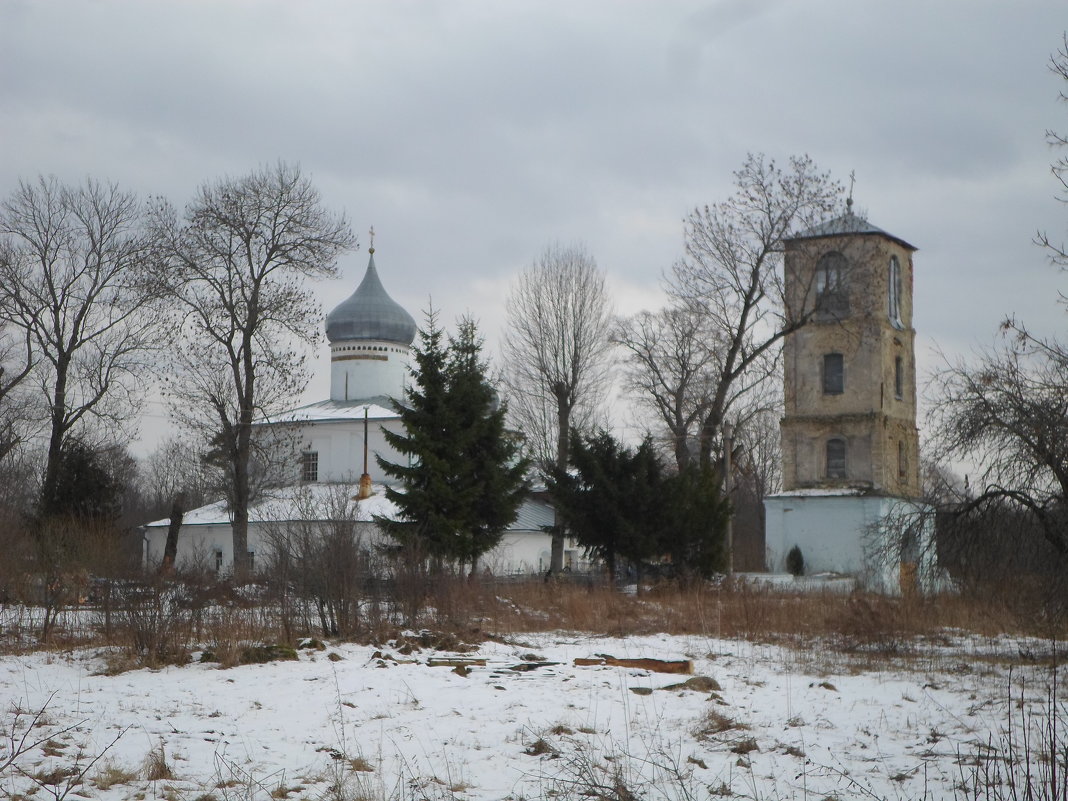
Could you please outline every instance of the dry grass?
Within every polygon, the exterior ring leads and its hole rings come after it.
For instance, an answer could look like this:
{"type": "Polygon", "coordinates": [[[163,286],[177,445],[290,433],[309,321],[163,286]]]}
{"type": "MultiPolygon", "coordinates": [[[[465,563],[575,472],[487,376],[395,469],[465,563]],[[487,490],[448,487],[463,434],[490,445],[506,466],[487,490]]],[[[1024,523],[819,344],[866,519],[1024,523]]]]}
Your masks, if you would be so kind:
{"type": "MultiPolygon", "coordinates": [[[[601,584],[562,580],[494,583],[437,577],[423,607],[407,628],[433,630],[434,635],[404,636],[395,615],[390,623],[389,602],[382,601],[383,614],[366,622],[351,639],[385,646],[401,655],[427,649],[460,651],[486,638],[513,640],[525,632],[566,630],[613,636],[662,633],[733,639],[797,646],[798,650],[845,655],[860,664],[890,657],[910,657],[918,642],[935,642],[955,631],[985,636],[1028,635],[1051,641],[1068,635],[1065,616],[1045,614],[1017,595],[1010,603],[996,595],[893,598],[860,593],[806,592],[727,581],[717,585],[682,587],[668,583],[647,589],[637,596],[627,595],[601,584]]],[[[126,618],[116,609],[107,632],[93,624],[100,614],[91,609],[63,610],[53,632],[52,645],[89,644],[105,647],[103,672],[114,673],[137,667],[187,661],[189,652],[201,648],[224,666],[243,663],[250,643],[298,644],[301,638],[323,636],[316,627],[298,627],[269,602],[246,601],[231,589],[194,584],[151,588],[161,594],[145,602],[165,605],[159,618],[126,618]]],[[[0,608],[8,650],[22,650],[31,642],[38,617],[30,606],[0,608]]]]}
{"type": "Polygon", "coordinates": [[[117,785],[122,785],[131,783],[137,780],[139,774],[135,771],[131,771],[109,762],[103,765],[97,772],[92,780],[92,784],[101,791],[106,791],[117,785]]]}
{"type": "Polygon", "coordinates": [[[737,730],[746,730],[750,726],[738,722],[726,715],[713,708],[705,712],[693,733],[698,740],[705,740],[728,731],[737,730]]]}
{"type": "Polygon", "coordinates": [[[1029,610],[1014,609],[997,601],[951,596],[896,598],[862,593],[800,592],[730,582],[721,587],[681,589],[668,583],[637,596],[628,596],[607,588],[559,584],[527,583],[497,591],[508,603],[498,602],[496,612],[484,609],[483,628],[501,634],[561,629],[592,632],[612,636],[637,635],[657,633],[688,634],[760,641],[831,641],[844,650],[880,649],[891,652],[903,649],[908,640],[954,629],[989,636],[1002,634],[1062,638],[1068,631],[1065,620],[1056,623],[1029,610]]]}
{"type": "Polygon", "coordinates": [[[142,770],[142,774],[145,779],[152,782],[170,780],[175,778],[174,774],[168,761],[165,752],[162,742],[158,746],[150,751],[145,757],[142,770]]]}

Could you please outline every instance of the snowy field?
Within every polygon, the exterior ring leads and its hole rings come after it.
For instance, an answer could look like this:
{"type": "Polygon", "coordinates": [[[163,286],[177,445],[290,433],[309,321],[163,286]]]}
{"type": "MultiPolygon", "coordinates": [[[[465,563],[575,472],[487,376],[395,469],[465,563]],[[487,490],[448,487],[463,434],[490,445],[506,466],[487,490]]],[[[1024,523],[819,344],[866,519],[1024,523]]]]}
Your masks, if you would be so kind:
{"type": "Polygon", "coordinates": [[[29,740],[44,742],[3,772],[2,797],[57,798],[72,784],[70,798],[179,799],[526,799],[590,797],[602,786],[605,798],[905,799],[971,797],[975,758],[989,745],[1004,747],[1007,722],[1037,724],[1048,703],[1048,643],[947,638],[923,646],[924,656],[892,663],[734,641],[674,636],[603,638],[559,633],[515,636],[507,643],[487,642],[463,656],[487,661],[466,671],[427,664],[448,654],[392,642],[381,647],[341,644],[299,651],[299,659],[224,669],[209,663],[102,675],[105,664],[98,650],[0,656],[4,735],[24,733],[30,713],[47,708],[29,740]],[[602,665],[576,666],[573,660],[600,655],[693,661],[694,675],[714,679],[692,688],[674,686],[693,677],[602,665]],[[78,783],[63,775],[72,765],[81,771],[103,752],[78,783]]]}

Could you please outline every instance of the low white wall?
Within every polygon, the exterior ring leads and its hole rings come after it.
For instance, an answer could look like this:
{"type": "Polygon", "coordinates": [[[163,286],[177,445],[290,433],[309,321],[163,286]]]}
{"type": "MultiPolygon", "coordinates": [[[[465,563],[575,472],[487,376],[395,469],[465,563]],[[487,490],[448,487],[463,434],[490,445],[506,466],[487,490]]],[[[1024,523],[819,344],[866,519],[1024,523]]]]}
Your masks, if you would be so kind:
{"type": "MultiPolygon", "coordinates": [[[[551,534],[540,532],[517,532],[506,534],[498,546],[483,556],[478,567],[495,575],[542,573],[548,568],[551,543],[551,534]]],[[[229,525],[184,525],[179,533],[176,562],[179,568],[199,567],[214,573],[217,564],[222,575],[231,572],[233,563],[232,532],[229,525]]],[[[250,521],[248,533],[248,548],[254,555],[254,567],[262,565],[270,550],[269,530],[286,525],[282,523],[265,524],[250,521]]],[[[145,529],[145,565],[158,565],[162,561],[166,540],[167,530],[165,526],[152,526],[145,529]]],[[[369,527],[365,545],[369,547],[383,541],[384,535],[371,523],[363,523],[369,527]]],[[[572,544],[568,549],[574,552],[574,569],[581,569],[581,552],[572,544]]],[[[305,527],[328,524],[300,523],[305,527]]]]}
{"type": "Polygon", "coordinates": [[[813,495],[785,493],[765,498],[767,566],[772,573],[785,573],[787,554],[796,545],[803,556],[806,574],[835,573],[854,576],[865,589],[896,594],[901,591],[903,577],[907,584],[913,574],[918,590],[929,591],[937,587],[939,581],[934,544],[933,510],[925,504],[907,499],[870,495],[813,495]]]}

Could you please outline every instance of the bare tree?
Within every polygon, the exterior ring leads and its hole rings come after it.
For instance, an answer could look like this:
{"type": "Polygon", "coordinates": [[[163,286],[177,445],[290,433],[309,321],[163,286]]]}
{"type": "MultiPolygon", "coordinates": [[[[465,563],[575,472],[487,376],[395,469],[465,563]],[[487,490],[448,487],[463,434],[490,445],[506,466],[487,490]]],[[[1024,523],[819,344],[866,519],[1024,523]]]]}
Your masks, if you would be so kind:
{"type": "MultiPolygon", "coordinates": [[[[1064,243],[1051,240],[1047,233],[1040,231],[1037,235],[1035,241],[1046,249],[1052,263],[1064,269],[1068,269],[1068,250],[1064,243]]],[[[1062,80],[1068,83],[1068,34],[1062,34],[1062,45],[1050,58],[1049,69],[1062,80]]],[[[1068,156],[1061,156],[1051,164],[1051,172],[1060,185],[1060,200],[1068,204],[1068,156]]],[[[1068,147],[1068,135],[1050,129],[1046,131],[1047,142],[1053,147],[1060,148],[1068,147]]],[[[1068,103],[1068,92],[1062,90],[1059,95],[1060,100],[1068,103]]]]}
{"type": "Polygon", "coordinates": [[[674,304],[655,312],[644,311],[631,317],[619,319],[612,328],[612,341],[624,348],[624,387],[640,406],[653,412],[666,430],[677,468],[681,471],[688,467],[695,453],[694,441],[697,427],[703,422],[713,400],[720,360],[716,332],[710,329],[709,319],[691,306],[674,304]]]}
{"type": "Polygon", "coordinates": [[[1002,327],[1010,336],[1001,347],[981,353],[976,364],[948,363],[935,377],[940,390],[929,416],[937,437],[939,451],[947,457],[973,460],[980,466],[977,488],[957,510],[962,514],[995,503],[1006,503],[1026,509],[1040,523],[1045,539],[1063,556],[1068,556],[1068,395],[1068,348],[1056,342],[1039,339],[1010,319],[1002,327]]]}
{"type": "Polygon", "coordinates": [[[60,455],[70,431],[88,419],[111,427],[114,433],[130,435],[129,421],[139,407],[138,381],[149,365],[147,355],[159,345],[159,286],[151,280],[153,251],[144,225],[143,208],[134,196],[115,187],[90,180],[78,187],[63,186],[55,178],[40,178],[34,182],[22,182],[0,208],[0,314],[5,325],[15,331],[21,358],[13,378],[35,360],[34,382],[47,407],[48,447],[40,498],[45,506],[54,493],[60,455]]]}
{"type": "MultiPolygon", "coordinates": [[[[939,538],[950,546],[949,562],[973,570],[978,563],[1002,580],[1008,570],[1016,569],[1037,575],[1042,565],[1061,576],[1068,549],[1068,344],[1034,334],[1024,323],[1011,317],[1001,324],[1002,342],[981,352],[969,363],[962,359],[948,361],[931,381],[939,388],[928,416],[941,459],[966,459],[978,465],[976,480],[958,488],[948,481],[939,482],[941,506],[947,519],[939,538]],[[1042,548],[1024,547],[1028,540],[1040,542],[1042,548]],[[976,558],[976,546],[985,549],[984,558],[976,558]]],[[[1034,241],[1045,249],[1053,265],[1068,270],[1068,250],[1041,231],[1034,241]]],[[[1068,81],[1068,35],[1062,35],[1062,47],[1051,56],[1049,69],[1063,81],[1068,81]]],[[[1050,170],[1061,187],[1060,201],[1068,203],[1068,157],[1055,159],[1050,170]]],[[[1046,141],[1058,149],[1068,146],[1067,137],[1049,129],[1046,141]]],[[[1061,90],[1060,99],[1068,102],[1068,94],[1061,90]]]]}
{"type": "Polygon", "coordinates": [[[173,415],[182,423],[205,433],[228,479],[228,497],[233,518],[234,574],[239,581],[248,575],[247,529],[254,463],[254,424],[280,409],[307,385],[308,372],[304,365],[307,346],[319,341],[322,314],[303,281],[335,276],[337,256],[356,244],[345,217],[328,213],[311,181],[295,166],[279,163],[245,175],[202,186],[196,198],[187,205],[182,222],[172,208],[164,204],[155,212],[182,311],[175,350],[177,375],[171,386],[173,415]]]}
{"type": "MultiPolygon", "coordinates": [[[[30,396],[24,390],[35,361],[31,332],[11,323],[14,309],[0,310],[0,465],[21,444],[25,436],[25,430],[32,416],[30,409],[30,396]]],[[[0,303],[5,303],[7,293],[0,292],[0,303]]],[[[7,255],[0,251],[0,261],[4,261],[7,255]]]]}
{"type": "Polygon", "coordinates": [[[190,506],[198,506],[208,501],[213,493],[219,491],[218,487],[212,485],[209,468],[204,464],[204,454],[193,443],[177,437],[165,439],[146,460],[142,472],[142,490],[150,507],[157,512],[164,513],[177,494],[184,493],[190,506]]]}
{"type": "MultiPolygon", "coordinates": [[[[563,471],[567,466],[569,436],[577,417],[592,415],[603,400],[610,353],[608,333],[611,322],[611,309],[603,272],[583,246],[553,244],[516,280],[507,302],[508,328],[505,335],[506,381],[511,394],[510,408],[530,441],[544,471],[552,465],[563,471]]],[[[563,566],[563,534],[559,530],[553,534],[550,570],[557,573],[563,566]]]]}
{"type": "Polygon", "coordinates": [[[712,451],[726,416],[738,399],[778,375],[778,357],[784,337],[808,323],[816,312],[816,293],[806,293],[812,300],[790,306],[786,304],[783,259],[785,240],[831,218],[837,207],[842,189],[825,173],[821,173],[807,156],[791,158],[785,170],[761,155],[750,155],[735,176],[736,192],[724,202],[694,210],[686,220],[686,256],[674,265],[668,276],[668,292],[680,304],[704,316],[706,328],[717,345],[717,373],[698,432],[701,464],[708,467],[712,462],[712,451]]]}

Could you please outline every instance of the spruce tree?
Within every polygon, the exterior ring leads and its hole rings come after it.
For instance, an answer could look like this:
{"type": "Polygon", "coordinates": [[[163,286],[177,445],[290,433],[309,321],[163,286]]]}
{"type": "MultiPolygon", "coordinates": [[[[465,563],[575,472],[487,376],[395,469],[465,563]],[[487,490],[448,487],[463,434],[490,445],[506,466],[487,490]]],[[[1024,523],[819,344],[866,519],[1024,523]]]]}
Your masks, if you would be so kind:
{"type": "Polygon", "coordinates": [[[431,309],[426,312],[425,327],[419,331],[419,346],[414,348],[414,364],[410,371],[413,378],[398,409],[405,432],[399,433],[383,430],[387,443],[407,459],[407,464],[391,463],[377,456],[378,464],[386,474],[398,479],[399,487],[386,486],[386,496],[400,511],[399,520],[381,519],[377,521],[400,545],[416,549],[427,557],[446,558],[460,522],[456,515],[451,479],[455,470],[454,452],[447,432],[456,428],[448,418],[451,410],[447,400],[447,353],[443,332],[438,326],[436,313],[431,309]]]}
{"type": "Polygon", "coordinates": [[[518,441],[508,431],[505,425],[506,409],[486,377],[487,365],[481,359],[482,342],[473,319],[464,318],[459,321],[456,338],[450,338],[450,355],[448,367],[448,400],[458,424],[453,439],[459,464],[454,488],[467,520],[458,532],[455,558],[469,565],[473,575],[479,558],[499,543],[507,526],[514,520],[527,490],[525,478],[530,463],[520,457],[518,441]]]}
{"type": "Polygon", "coordinates": [[[400,509],[399,521],[378,521],[397,542],[427,557],[467,564],[474,571],[478,559],[499,542],[504,530],[514,520],[526,489],[524,479],[528,463],[519,457],[517,445],[504,426],[505,411],[485,375],[486,365],[481,359],[482,343],[473,320],[461,319],[456,337],[446,340],[433,311],[428,311],[411,373],[413,380],[399,411],[404,428],[402,435],[386,431],[387,442],[408,459],[408,464],[394,464],[378,458],[380,468],[399,481],[399,487],[388,487],[385,494],[400,509]]]}

